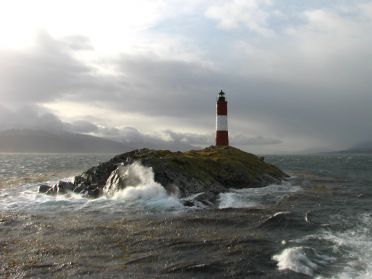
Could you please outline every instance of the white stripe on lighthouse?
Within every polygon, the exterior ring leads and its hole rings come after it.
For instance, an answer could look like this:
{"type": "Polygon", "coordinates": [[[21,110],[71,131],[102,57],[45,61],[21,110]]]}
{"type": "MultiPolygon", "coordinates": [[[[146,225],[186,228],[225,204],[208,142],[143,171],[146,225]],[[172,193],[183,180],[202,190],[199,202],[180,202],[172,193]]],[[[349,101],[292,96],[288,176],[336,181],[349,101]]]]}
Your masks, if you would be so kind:
{"type": "Polygon", "coordinates": [[[216,130],[219,131],[226,131],[228,130],[228,126],[227,117],[226,115],[217,115],[216,120],[216,130]]]}

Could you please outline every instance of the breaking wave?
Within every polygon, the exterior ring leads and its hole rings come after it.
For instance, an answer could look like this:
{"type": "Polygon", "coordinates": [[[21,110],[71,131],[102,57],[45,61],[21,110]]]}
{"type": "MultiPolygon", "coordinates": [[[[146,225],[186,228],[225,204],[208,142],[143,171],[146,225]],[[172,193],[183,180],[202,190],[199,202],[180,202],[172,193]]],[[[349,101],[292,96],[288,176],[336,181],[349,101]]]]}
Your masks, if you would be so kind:
{"type": "MultiPolygon", "coordinates": [[[[141,210],[149,211],[168,210],[175,210],[182,209],[183,205],[177,197],[168,194],[162,185],[154,181],[154,175],[151,168],[147,168],[137,163],[131,165],[128,169],[125,177],[130,183],[126,188],[122,189],[117,188],[116,190],[97,199],[89,199],[75,193],[70,193],[63,195],[50,196],[38,192],[38,185],[34,184],[29,184],[9,189],[4,189],[0,190],[0,210],[9,211],[29,211],[34,212],[40,211],[57,212],[69,210],[73,210],[94,211],[99,210],[111,212],[127,211],[131,212],[141,210]]],[[[53,185],[57,181],[49,181],[48,184],[53,185]]],[[[112,183],[119,183],[119,179],[115,181],[111,180],[112,183]]],[[[68,178],[63,181],[70,181],[74,178],[68,178]]],[[[119,185],[110,185],[114,187],[119,185]]]]}
{"type": "Polygon", "coordinates": [[[290,270],[320,279],[328,278],[337,279],[345,279],[349,278],[366,279],[372,278],[372,266],[370,260],[372,256],[372,214],[366,213],[357,217],[343,216],[338,214],[330,217],[333,224],[338,223],[336,226],[325,229],[323,228],[316,233],[299,239],[288,241],[298,246],[286,248],[271,258],[277,262],[278,270],[290,270]]]}
{"type": "Polygon", "coordinates": [[[339,232],[333,232],[329,230],[325,230],[320,234],[319,239],[329,241],[333,244],[333,249],[335,253],[342,254],[342,270],[336,275],[331,278],[345,279],[348,278],[366,279],[372,278],[372,266],[371,262],[372,254],[372,213],[365,213],[352,220],[338,216],[334,218],[341,219],[344,224],[348,225],[353,224],[350,228],[339,232]]]}
{"type": "Polygon", "coordinates": [[[183,206],[176,196],[169,195],[163,186],[154,180],[154,174],[152,168],[142,166],[140,163],[136,162],[128,166],[119,166],[117,170],[113,172],[107,181],[104,192],[110,193],[107,197],[115,201],[121,201],[133,206],[140,205],[158,207],[180,208],[183,206]],[[126,182],[125,188],[121,188],[124,181],[126,182]]]}
{"type": "Polygon", "coordinates": [[[294,186],[289,183],[286,183],[282,185],[271,185],[266,187],[258,188],[250,188],[235,190],[233,189],[229,192],[220,194],[219,203],[219,209],[230,208],[252,208],[263,207],[267,206],[274,205],[284,198],[288,196],[288,194],[298,192],[302,188],[298,186],[294,186]]]}
{"type": "Polygon", "coordinates": [[[331,262],[333,258],[323,255],[318,254],[312,247],[296,247],[288,248],[284,249],[281,253],[273,256],[273,260],[277,261],[277,265],[279,270],[291,270],[295,272],[305,274],[309,276],[313,276],[315,271],[321,266],[323,266],[331,262]]]}

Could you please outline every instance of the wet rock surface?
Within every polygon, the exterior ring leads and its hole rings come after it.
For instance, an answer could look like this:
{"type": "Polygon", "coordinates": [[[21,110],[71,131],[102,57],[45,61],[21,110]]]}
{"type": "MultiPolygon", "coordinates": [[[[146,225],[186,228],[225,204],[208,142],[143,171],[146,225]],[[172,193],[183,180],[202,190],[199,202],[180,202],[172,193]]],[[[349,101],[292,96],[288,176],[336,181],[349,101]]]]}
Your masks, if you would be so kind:
{"type": "Polygon", "coordinates": [[[174,152],[163,150],[156,150],[144,149],[136,150],[116,156],[110,160],[93,167],[75,177],[74,182],[60,182],[54,186],[41,185],[38,191],[48,194],[63,194],[69,192],[79,193],[92,198],[100,197],[103,193],[111,195],[116,191],[124,188],[128,185],[134,185],[133,178],[129,176],[126,167],[138,162],[143,166],[151,168],[154,175],[154,181],[162,185],[168,193],[183,198],[193,194],[204,193],[197,198],[202,202],[213,205],[219,194],[227,191],[231,188],[237,189],[255,187],[262,187],[272,184],[280,184],[282,180],[287,178],[286,174],[276,167],[263,161],[261,158],[232,147],[210,147],[202,150],[194,150],[186,152],[174,152]]]}

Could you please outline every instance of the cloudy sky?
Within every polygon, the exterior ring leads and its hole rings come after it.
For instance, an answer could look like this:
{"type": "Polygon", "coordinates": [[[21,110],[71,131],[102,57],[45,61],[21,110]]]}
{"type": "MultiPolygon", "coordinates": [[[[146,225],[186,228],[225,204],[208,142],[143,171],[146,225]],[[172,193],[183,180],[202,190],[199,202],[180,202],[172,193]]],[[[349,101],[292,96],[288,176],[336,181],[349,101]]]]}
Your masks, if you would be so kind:
{"type": "Polygon", "coordinates": [[[229,103],[229,130],[233,144],[253,152],[264,153],[292,152],[306,150],[337,150],[372,139],[371,121],[372,117],[372,1],[368,0],[182,0],[31,0],[0,0],[0,130],[12,128],[25,128],[72,131],[119,139],[135,139],[143,137],[201,145],[212,145],[215,126],[215,95],[222,89],[226,92],[229,103]]]}

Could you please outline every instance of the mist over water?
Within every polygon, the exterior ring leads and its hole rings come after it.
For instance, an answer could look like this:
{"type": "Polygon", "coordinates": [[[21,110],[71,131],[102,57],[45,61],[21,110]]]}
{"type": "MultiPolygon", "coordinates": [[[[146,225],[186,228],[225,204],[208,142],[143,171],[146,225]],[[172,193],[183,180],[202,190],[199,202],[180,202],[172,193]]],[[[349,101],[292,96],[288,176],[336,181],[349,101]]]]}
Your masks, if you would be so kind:
{"type": "MultiPolygon", "coordinates": [[[[0,191],[0,244],[4,247],[0,259],[4,263],[0,272],[1,276],[25,276],[44,277],[51,276],[133,277],[144,278],[149,274],[156,274],[165,278],[204,278],[208,276],[220,277],[297,278],[371,278],[372,267],[369,260],[372,256],[372,217],[370,210],[372,195],[372,156],[356,155],[306,156],[273,156],[266,159],[292,174],[292,178],[282,185],[271,185],[267,187],[235,190],[220,194],[217,209],[196,203],[194,207],[188,207],[175,195],[169,195],[159,183],[155,182],[152,170],[137,163],[121,170],[131,182],[127,188],[120,189],[120,182],[112,177],[107,182],[116,189],[97,199],[90,199],[71,193],[66,195],[50,196],[38,193],[37,177],[44,172],[53,174],[45,178],[52,185],[59,177],[68,180],[88,167],[106,159],[107,155],[95,156],[33,155],[35,166],[22,155],[0,155],[2,182],[3,187],[0,191]],[[17,174],[21,184],[13,185],[17,174]],[[33,182],[23,183],[24,177],[33,182]]],[[[184,199],[195,201],[197,194],[184,199]]]]}

